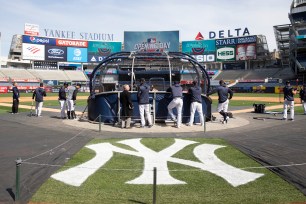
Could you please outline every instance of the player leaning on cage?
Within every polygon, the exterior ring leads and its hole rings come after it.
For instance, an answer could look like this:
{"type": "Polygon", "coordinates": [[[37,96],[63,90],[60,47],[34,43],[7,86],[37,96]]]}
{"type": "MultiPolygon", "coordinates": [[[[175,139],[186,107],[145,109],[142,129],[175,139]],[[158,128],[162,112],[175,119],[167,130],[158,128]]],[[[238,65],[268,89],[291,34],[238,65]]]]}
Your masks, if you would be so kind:
{"type": "Polygon", "coordinates": [[[68,86],[68,89],[67,104],[68,107],[67,114],[68,119],[76,119],[75,108],[76,99],[78,91],[78,90],[81,86],[81,84],[77,84],[76,86],[68,86]]]}
{"type": "Polygon", "coordinates": [[[227,123],[229,119],[228,111],[229,101],[233,96],[233,92],[226,84],[223,80],[220,80],[219,82],[219,86],[215,89],[208,93],[208,96],[215,93],[218,93],[218,105],[217,110],[223,117],[223,123],[227,123]]]}
{"type": "Polygon", "coordinates": [[[140,86],[138,87],[137,98],[138,98],[139,110],[141,121],[141,128],[144,128],[146,123],[146,118],[148,122],[148,127],[150,128],[153,126],[150,111],[149,94],[150,88],[148,84],[146,82],[144,78],[141,78],[140,81],[140,86]]]}
{"type": "Polygon", "coordinates": [[[199,115],[201,126],[204,126],[204,118],[202,108],[202,99],[201,95],[202,91],[201,87],[199,86],[197,81],[193,81],[193,87],[191,87],[188,91],[188,92],[191,96],[190,114],[190,119],[188,124],[187,122],[187,126],[193,126],[195,111],[197,111],[199,115]]]}
{"type": "Polygon", "coordinates": [[[180,81],[175,81],[173,86],[169,87],[167,91],[167,92],[171,92],[172,100],[167,107],[171,120],[176,121],[177,121],[177,123],[176,128],[180,128],[182,123],[182,118],[183,98],[182,90],[183,90],[179,82],[180,81]],[[175,107],[177,111],[177,118],[176,120],[173,110],[175,107]]]}

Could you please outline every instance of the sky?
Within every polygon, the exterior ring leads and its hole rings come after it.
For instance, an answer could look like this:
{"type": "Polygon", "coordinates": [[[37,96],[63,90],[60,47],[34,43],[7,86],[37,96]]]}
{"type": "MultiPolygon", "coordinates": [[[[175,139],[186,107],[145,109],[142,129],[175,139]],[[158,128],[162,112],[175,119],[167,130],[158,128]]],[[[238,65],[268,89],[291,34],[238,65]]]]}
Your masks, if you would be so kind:
{"type": "Polygon", "coordinates": [[[219,0],[215,1],[209,0],[106,0],[13,0],[0,0],[0,20],[1,44],[0,55],[4,56],[8,55],[13,34],[23,34],[25,22],[39,25],[41,35],[44,29],[60,30],[65,31],[96,33],[104,33],[113,34],[113,40],[123,42],[124,31],[167,31],[178,30],[180,34],[180,41],[187,41],[194,40],[198,32],[201,32],[205,39],[209,39],[209,32],[212,31],[216,33],[223,29],[227,33],[229,29],[232,35],[236,34],[235,29],[241,28],[243,31],[246,27],[251,35],[265,35],[267,39],[270,52],[276,49],[276,44],[273,27],[275,25],[289,24],[288,13],[289,13],[292,0],[255,0],[251,1],[241,0],[219,0]]]}

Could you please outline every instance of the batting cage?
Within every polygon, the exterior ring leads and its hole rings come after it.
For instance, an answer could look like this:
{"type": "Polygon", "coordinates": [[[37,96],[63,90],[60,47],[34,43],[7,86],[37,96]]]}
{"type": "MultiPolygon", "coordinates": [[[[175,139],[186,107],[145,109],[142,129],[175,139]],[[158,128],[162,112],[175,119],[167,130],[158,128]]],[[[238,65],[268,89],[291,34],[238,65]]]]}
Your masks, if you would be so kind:
{"type": "MultiPolygon", "coordinates": [[[[132,120],[135,121],[140,120],[137,96],[137,91],[140,84],[140,79],[143,78],[150,87],[150,98],[151,116],[154,122],[164,122],[168,117],[168,112],[167,107],[172,99],[170,92],[167,89],[175,82],[179,82],[183,89],[183,99],[182,122],[185,123],[189,122],[190,114],[190,96],[187,91],[195,80],[202,88],[202,100],[203,114],[205,114],[206,120],[210,120],[211,116],[211,100],[206,96],[210,86],[210,80],[208,74],[203,66],[197,62],[194,58],[187,54],[176,52],[148,53],[142,52],[119,52],[106,57],[93,71],[90,78],[90,96],[88,100],[88,117],[90,121],[98,121],[113,124],[120,121],[120,111],[121,107],[119,97],[122,90],[122,86],[126,84],[131,87],[131,96],[134,107],[133,111],[132,120]]],[[[199,115],[195,114],[195,122],[199,122],[199,115]]]]}

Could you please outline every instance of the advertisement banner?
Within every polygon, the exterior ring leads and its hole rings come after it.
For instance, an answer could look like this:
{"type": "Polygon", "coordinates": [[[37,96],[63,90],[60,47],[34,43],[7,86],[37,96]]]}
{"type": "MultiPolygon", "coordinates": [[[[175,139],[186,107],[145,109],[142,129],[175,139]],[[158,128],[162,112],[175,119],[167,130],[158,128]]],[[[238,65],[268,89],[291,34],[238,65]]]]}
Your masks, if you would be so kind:
{"type": "Polygon", "coordinates": [[[87,62],[87,48],[78,48],[68,47],[67,50],[67,61],[70,62],[87,62]]]}
{"type": "Polygon", "coordinates": [[[297,38],[295,39],[301,40],[302,39],[306,39],[306,35],[299,35],[295,37],[297,38]]]}
{"type": "Polygon", "coordinates": [[[92,62],[92,63],[96,62],[100,62],[107,56],[114,53],[122,51],[121,50],[121,46],[122,48],[121,42],[105,42],[89,41],[88,44],[88,62],[92,62]]]}
{"type": "Polygon", "coordinates": [[[149,32],[126,31],[125,31],[124,34],[124,51],[129,51],[150,52],[161,52],[166,51],[175,52],[179,51],[179,31],[171,31],[149,32]]]}
{"type": "Polygon", "coordinates": [[[33,61],[34,69],[49,69],[56,70],[58,69],[57,62],[53,61],[33,61]]]}
{"type": "Polygon", "coordinates": [[[202,40],[198,41],[182,41],[182,52],[185,53],[192,55],[198,62],[213,62],[215,61],[216,45],[215,40],[202,40]]]}
{"type": "Polygon", "coordinates": [[[44,45],[34,44],[23,43],[22,46],[22,57],[25,61],[25,59],[30,60],[45,60],[45,47],[44,45]]]}
{"type": "Polygon", "coordinates": [[[256,44],[254,43],[250,44],[241,44],[237,45],[236,54],[236,59],[237,61],[244,60],[255,60],[256,58],[256,44]]]}
{"type": "Polygon", "coordinates": [[[0,93],[8,93],[8,87],[6,86],[0,86],[0,93]]]}
{"type": "Polygon", "coordinates": [[[220,62],[221,61],[235,61],[236,57],[236,53],[235,46],[226,46],[222,47],[217,47],[216,54],[216,60],[220,62]]]}
{"type": "Polygon", "coordinates": [[[212,75],[212,76],[217,74],[219,71],[220,70],[207,70],[208,75],[212,75]]]}
{"type": "Polygon", "coordinates": [[[249,79],[245,80],[238,80],[239,83],[265,83],[265,80],[263,79],[249,79]]]}
{"type": "Polygon", "coordinates": [[[72,40],[60,39],[56,39],[56,45],[59,46],[74,47],[80,47],[87,48],[88,46],[88,41],[76,40],[72,40]]]}
{"type": "Polygon", "coordinates": [[[11,79],[12,82],[40,82],[40,80],[38,79],[20,79],[16,78],[18,79],[11,79]]]}
{"type": "Polygon", "coordinates": [[[33,36],[23,35],[22,38],[22,42],[25,43],[39,44],[50,45],[56,45],[56,39],[48,38],[33,36]]]}
{"type": "Polygon", "coordinates": [[[9,81],[9,78],[7,77],[0,77],[0,82],[5,82],[9,81]]]}
{"type": "Polygon", "coordinates": [[[49,46],[45,46],[45,60],[48,61],[57,61],[66,62],[67,60],[67,48],[65,47],[49,46]]]}
{"type": "Polygon", "coordinates": [[[255,35],[256,36],[252,36],[240,37],[234,38],[218,39],[216,41],[216,46],[221,46],[234,45],[243,44],[256,43],[257,41],[257,36],[255,35]]]}
{"type": "Polygon", "coordinates": [[[231,63],[223,63],[223,70],[241,70],[245,69],[245,62],[239,62],[235,63],[237,62],[233,62],[231,63]]]}
{"type": "Polygon", "coordinates": [[[47,85],[48,86],[54,86],[58,85],[58,81],[56,80],[43,80],[43,83],[47,85]]]}
{"type": "MultiPolygon", "coordinates": [[[[23,91],[30,90],[34,90],[40,86],[38,85],[36,86],[18,86],[18,89],[23,91]]],[[[12,90],[12,87],[9,89],[12,90]]]]}
{"type": "Polygon", "coordinates": [[[24,30],[24,34],[28,35],[32,35],[37,36],[39,35],[39,25],[27,23],[25,23],[24,30]]]}

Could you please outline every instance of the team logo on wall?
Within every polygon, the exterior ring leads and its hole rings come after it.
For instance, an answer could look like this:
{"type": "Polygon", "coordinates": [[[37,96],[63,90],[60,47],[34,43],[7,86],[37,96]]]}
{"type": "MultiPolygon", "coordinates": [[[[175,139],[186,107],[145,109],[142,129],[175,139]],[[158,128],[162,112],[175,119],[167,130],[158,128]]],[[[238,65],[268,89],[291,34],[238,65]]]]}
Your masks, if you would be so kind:
{"type": "Polygon", "coordinates": [[[141,175],[134,179],[126,182],[128,184],[153,184],[153,176],[152,171],[155,166],[157,170],[157,185],[171,185],[186,184],[186,182],[173,177],[170,173],[168,167],[168,162],[175,163],[195,168],[203,171],[207,171],[222,178],[234,187],[246,184],[264,175],[265,174],[249,172],[232,166],[219,159],[215,154],[215,150],[226,147],[221,145],[205,144],[200,144],[194,148],[193,153],[198,160],[199,161],[194,161],[173,157],[173,155],[190,145],[199,143],[191,140],[175,139],[174,144],[162,150],[157,152],[145,146],[141,143],[141,139],[128,139],[117,142],[131,147],[134,150],[122,148],[108,143],[99,143],[85,146],[95,152],[95,157],[84,163],[64,171],[51,175],[52,178],[73,186],[80,186],[93,174],[100,168],[102,168],[113,157],[114,153],[119,153],[143,158],[144,162],[144,167],[141,175]]]}

